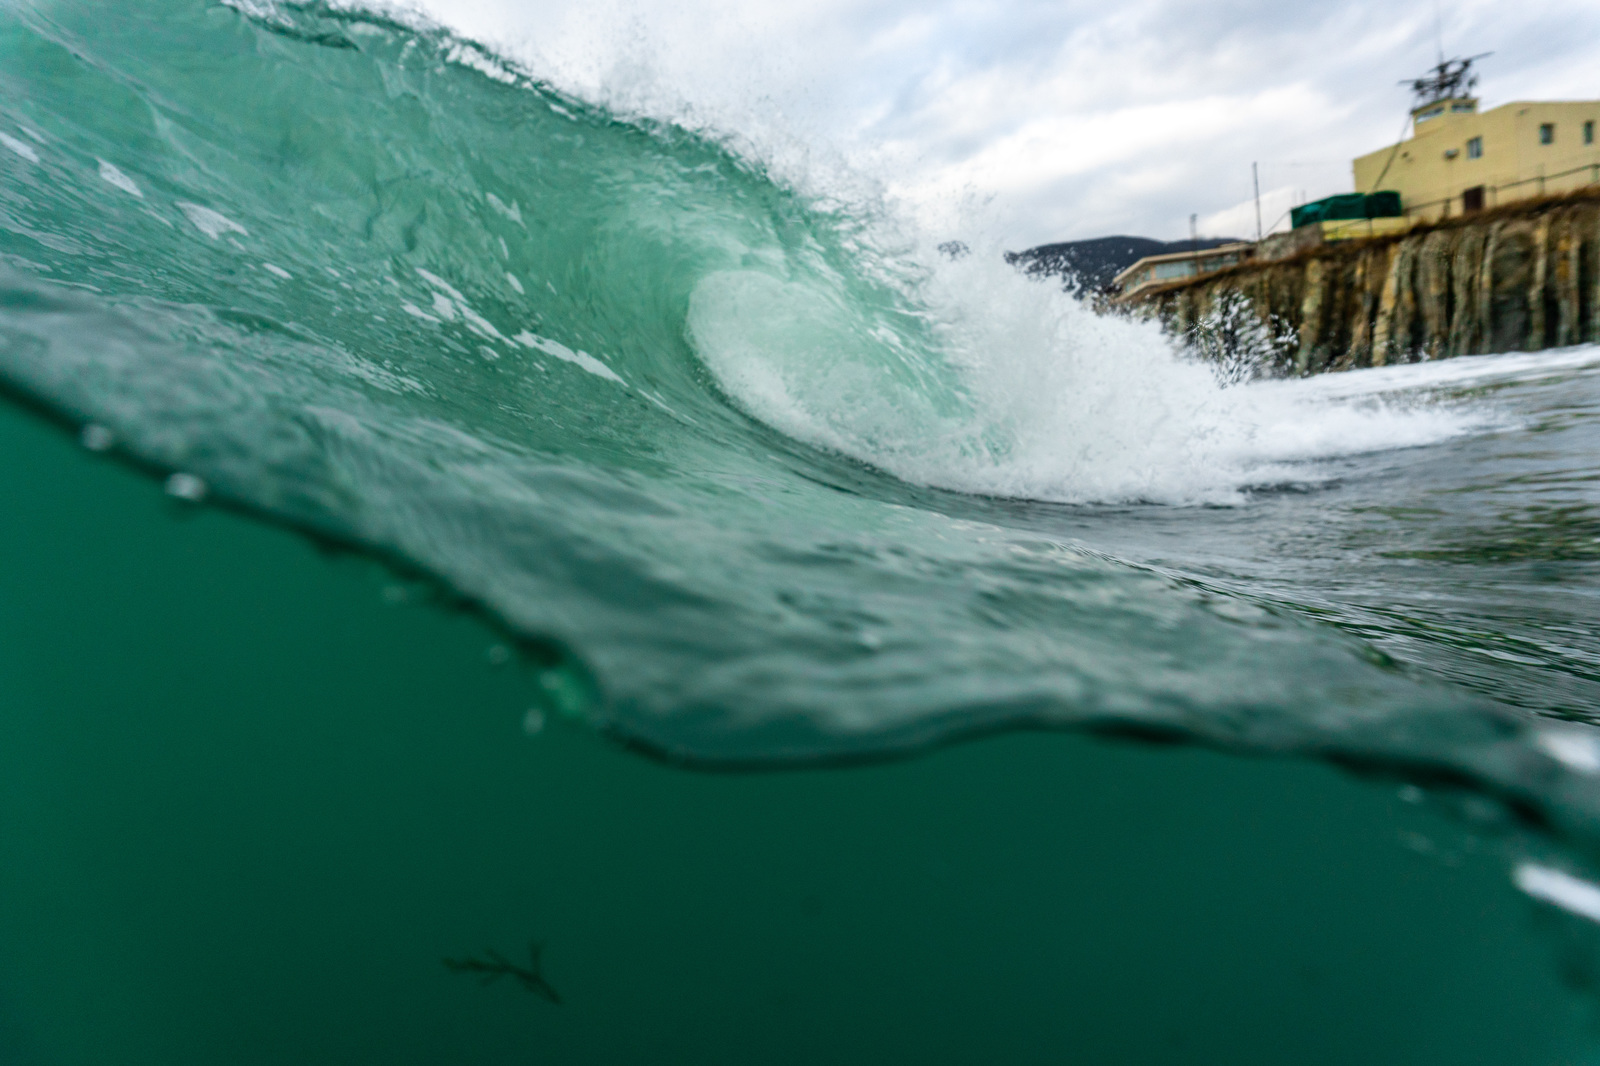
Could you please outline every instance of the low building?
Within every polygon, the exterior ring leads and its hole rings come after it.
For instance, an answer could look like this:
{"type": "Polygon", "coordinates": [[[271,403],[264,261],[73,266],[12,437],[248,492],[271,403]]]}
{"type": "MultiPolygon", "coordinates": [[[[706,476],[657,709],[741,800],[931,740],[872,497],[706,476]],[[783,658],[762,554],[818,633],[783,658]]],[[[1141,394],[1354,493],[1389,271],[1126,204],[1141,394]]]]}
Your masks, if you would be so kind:
{"type": "Polygon", "coordinates": [[[1480,113],[1476,97],[1457,95],[1445,99],[1427,100],[1412,111],[1413,136],[1352,161],[1356,190],[1392,189],[1400,192],[1406,216],[1414,221],[1433,221],[1498,206],[1517,200],[1568,192],[1600,181],[1600,101],[1513,102],[1480,113]]]}
{"type": "Polygon", "coordinates": [[[1152,286],[1185,280],[1240,264],[1253,255],[1254,245],[1248,242],[1238,242],[1205,249],[1146,256],[1115,276],[1113,283],[1120,291],[1119,301],[1129,299],[1152,286]]]}

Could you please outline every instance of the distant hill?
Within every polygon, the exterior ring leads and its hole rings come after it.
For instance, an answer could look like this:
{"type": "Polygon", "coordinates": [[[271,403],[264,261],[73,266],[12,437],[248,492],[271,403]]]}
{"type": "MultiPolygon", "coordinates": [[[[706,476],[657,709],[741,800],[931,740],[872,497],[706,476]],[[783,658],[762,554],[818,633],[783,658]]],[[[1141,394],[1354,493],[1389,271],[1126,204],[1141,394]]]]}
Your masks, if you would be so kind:
{"type": "Polygon", "coordinates": [[[1111,236],[1099,238],[1042,245],[1021,252],[1005,253],[1006,261],[1031,275],[1059,276],[1072,291],[1104,292],[1110,289],[1113,277],[1145,256],[1208,249],[1234,242],[1239,238],[1210,238],[1167,242],[1135,236],[1111,236]]]}

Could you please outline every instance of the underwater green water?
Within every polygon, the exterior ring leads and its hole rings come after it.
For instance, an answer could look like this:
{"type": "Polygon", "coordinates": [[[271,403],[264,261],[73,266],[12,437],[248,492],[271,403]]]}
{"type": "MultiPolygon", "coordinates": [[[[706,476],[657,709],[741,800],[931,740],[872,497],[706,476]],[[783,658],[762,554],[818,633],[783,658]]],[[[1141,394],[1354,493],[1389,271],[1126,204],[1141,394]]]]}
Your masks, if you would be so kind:
{"type": "Polygon", "coordinates": [[[0,540],[0,1061],[12,1064],[652,1062],[1579,1063],[1593,1039],[1587,931],[1536,909],[1506,879],[1502,836],[1404,801],[1392,783],[1362,782],[1323,766],[1034,733],[980,741],[883,766],[718,775],[660,766],[557,719],[530,736],[523,721],[538,684],[529,670],[492,661],[501,637],[471,617],[397,596],[404,583],[360,557],[322,555],[296,536],[217,510],[176,505],[141,475],[84,454],[58,430],[8,407],[0,412],[0,485],[10,506],[0,540]],[[544,975],[564,1000],[556,1007],[507,981],[485,987],[441,963],[495,949],[514,959],[534,937],[545,942],[544,975]]]}
{"type": "Polygon", "coordinates": [[[328,2],[0,0],[0,1063],[469,1062],[1591,1062],[1600,953],[1600,638],[1599,349],[1497,356],[1231,387],[1147,324],[1101,317],[983,252],[950,260],[878,203],[784,172],[738,134],[577,100],[484,48],[422,23],[328,2]]]}

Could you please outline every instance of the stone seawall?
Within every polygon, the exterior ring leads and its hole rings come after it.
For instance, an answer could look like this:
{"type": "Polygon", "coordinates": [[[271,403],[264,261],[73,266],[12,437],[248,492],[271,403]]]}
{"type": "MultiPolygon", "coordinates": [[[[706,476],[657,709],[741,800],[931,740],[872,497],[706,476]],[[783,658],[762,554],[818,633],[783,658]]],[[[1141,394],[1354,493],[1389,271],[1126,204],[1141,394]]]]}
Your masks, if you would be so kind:
{"type": "Polygon", "coordinates": [[[1600,341],[1600,195],[1592,194],[1524,203],[1412,230],[1403,236],[1331,244],[1279,261],[1256,261],[1187,282],[1168,285],[1135,298],[1129,308],[1135,315],[1155,315],[1175,335],[1196,337],[1227,308],[1245,306],[1274,339],[1270,352],[1257,353],[1282,371],[1309,373],[1494,352],[1527,351],[1600,341]]]}

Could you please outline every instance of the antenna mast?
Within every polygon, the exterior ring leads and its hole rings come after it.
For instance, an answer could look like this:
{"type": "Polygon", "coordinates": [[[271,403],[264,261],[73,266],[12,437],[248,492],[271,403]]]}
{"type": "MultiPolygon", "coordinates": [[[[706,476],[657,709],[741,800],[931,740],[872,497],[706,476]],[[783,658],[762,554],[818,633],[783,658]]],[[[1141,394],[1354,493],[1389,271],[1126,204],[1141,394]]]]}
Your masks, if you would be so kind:
{"type": "Polygon", "coordinates": [[[1478,76],[1472,69],[1475,62],[1494,53],[1490,52],[1464,58],[1443,59],[1425,75],[1419,78],[1406,80],[1399,83],[1410,87],[1415,97],[1413,108],[1421,108],[1434,103],[1467,95],[1475,88],[1478,82],[1478,76]]]}

